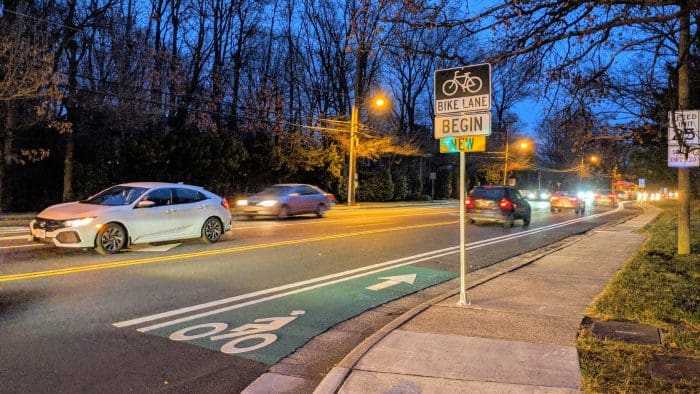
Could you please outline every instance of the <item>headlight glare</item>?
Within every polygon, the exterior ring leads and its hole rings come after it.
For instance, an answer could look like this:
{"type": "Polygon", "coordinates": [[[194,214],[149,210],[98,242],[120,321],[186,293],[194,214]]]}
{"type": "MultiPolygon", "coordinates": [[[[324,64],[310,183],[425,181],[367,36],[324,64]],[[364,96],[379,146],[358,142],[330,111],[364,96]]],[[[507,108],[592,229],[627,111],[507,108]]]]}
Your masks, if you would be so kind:
{"type": "Polygon", "coordinates": [[[276,205],[278,201],[274,200],[265,200],[261,202],[258,205],[265,207],[271,207],[276,205]]]}
{"type": "Polygon", "coordinates": [[[64,223],[66,227],[78,227],[86,225],[90,223],[94,220],[94,217],[88,217],[84,218],[67,220],[64,223]]]}
{"type": "Polygon", "coordinates": [[[244,199],[240,199],[242,200],[237,200],[236,205],[239,206],[246,206],[248,205],[248,201],[244,199]]]}

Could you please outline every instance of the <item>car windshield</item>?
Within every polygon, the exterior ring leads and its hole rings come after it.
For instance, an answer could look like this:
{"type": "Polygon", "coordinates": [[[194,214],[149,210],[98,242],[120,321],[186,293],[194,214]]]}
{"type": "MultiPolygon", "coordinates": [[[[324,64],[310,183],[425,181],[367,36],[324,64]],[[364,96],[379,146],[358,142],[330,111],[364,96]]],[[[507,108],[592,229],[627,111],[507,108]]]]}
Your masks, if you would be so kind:
{"type": "Polygon", "coordinates": [[[286,195],[290,193],[292,189],[292,187],[288,186],[284,186],[274,185],[276,186],[272,186],[268,187],[258,194],[264,195],[268,195],[281,196],[286,195]]]}
{"type": "Polygon", "coordinates": [[[557,194],[561,196],[573,196],[573,194],[569,192],[565,191],[561,191],[556,193],[557,194]]]}
{"type": "Polygon", "coordinates": [[[144,193],[148,188],[123,186],[114,186],[99,193],[85,200],[79,202],[83,203],[108,206],[117,206],[130,205],[144,193]]]}
{"type": "Polygon", "coordinates": [[[499,188],[475,188],[472,193],[471,197],[475,199],[482,199],[495,200],[503,198],[505,189],[499,188]]]}

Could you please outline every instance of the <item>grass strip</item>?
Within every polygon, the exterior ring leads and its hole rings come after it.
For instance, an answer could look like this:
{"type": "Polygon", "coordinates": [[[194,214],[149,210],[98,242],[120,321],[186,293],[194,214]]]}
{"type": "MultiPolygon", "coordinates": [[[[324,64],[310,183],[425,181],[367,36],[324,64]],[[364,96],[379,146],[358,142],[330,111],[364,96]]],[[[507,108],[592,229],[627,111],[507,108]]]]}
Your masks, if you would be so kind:
{"type": "Polygon", "coordinates": [[[653,325],[663,329],[663,345],[646,345],[632,344],[611,340],[602,340],[593,336],[589,326],[582,327],[577,344],[584,388],[588,392],[700,392],[699,385],[686,381],[671,381],[652,379],[649,367],[653,354],[661,354],[700,357],[700,201],[693,201],[691,209],[691,254],[683,256],[676,254],[678,202],[671,201],[654,204],[663,210],[657,218],[641,230],[649,237],[640,251],[615,275],[589,308],[587,315],[595,320],[621,320],[653,325]]]}

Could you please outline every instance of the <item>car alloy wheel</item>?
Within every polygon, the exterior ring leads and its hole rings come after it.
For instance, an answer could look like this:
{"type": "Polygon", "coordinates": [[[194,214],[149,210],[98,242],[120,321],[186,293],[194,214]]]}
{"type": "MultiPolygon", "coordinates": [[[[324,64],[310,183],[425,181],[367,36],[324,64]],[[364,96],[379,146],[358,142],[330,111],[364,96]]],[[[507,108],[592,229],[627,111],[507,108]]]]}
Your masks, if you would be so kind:
{"type": "Polygon", "coordinates": [[[318,218],[323,217],[326,211],[326,207],[325,204],[319,204],[317,208],[315,213],[318,218]]]}
{"type": "Polygon", "coordinates": [[[97,235],[96,251],[101,254],[113,254],[119,252],[126,244],[127,237],[125,229],[120,225],[116,223],[110,223],[103,226],[100,230],[97,235]]]}
{"type": "Polygon", "coordinates": [[[283,205],[280,209],[278,213],[278,218],[281,219],[287,218],[289,215],[289,208],[285,205],[283,205]]]}
{"type": "Polygon", "coordinates": [[[209,217],[205,222],[202,228],[202,238],[205,242],[210,243],[215,243],[220,239],[223,232],[223,227],[220,220],[214,217],[209,217]]]}
{"type": "Polygon", "coordinates": [[[512,213],[510,213],[508,217],[506,219],[504,223],[504,228],[509,228],[513,227],[514,218],[514,214],[512,213]]]}

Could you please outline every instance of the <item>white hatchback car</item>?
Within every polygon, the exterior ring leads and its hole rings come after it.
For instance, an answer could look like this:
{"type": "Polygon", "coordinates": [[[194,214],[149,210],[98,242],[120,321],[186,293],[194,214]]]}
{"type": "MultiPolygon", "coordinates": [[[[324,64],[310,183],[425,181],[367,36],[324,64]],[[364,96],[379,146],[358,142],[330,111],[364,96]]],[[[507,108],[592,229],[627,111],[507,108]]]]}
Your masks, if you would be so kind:
{"type": "Polygon", "coordinates": [[[225,232],[231,229],[231,216],[227,200],[200,187],[180,184],[149,182],[137,182],[113,186],[85,200],[54,205],[43,210],[30,224],[30,230],[33,241],[52,242],[57,246],[77,248],[94,247],[96,251],[102,254],[116,253],[132,244],[144,243],[201,237],[204,242],[210,243],[217,242],[225,232]]]}

